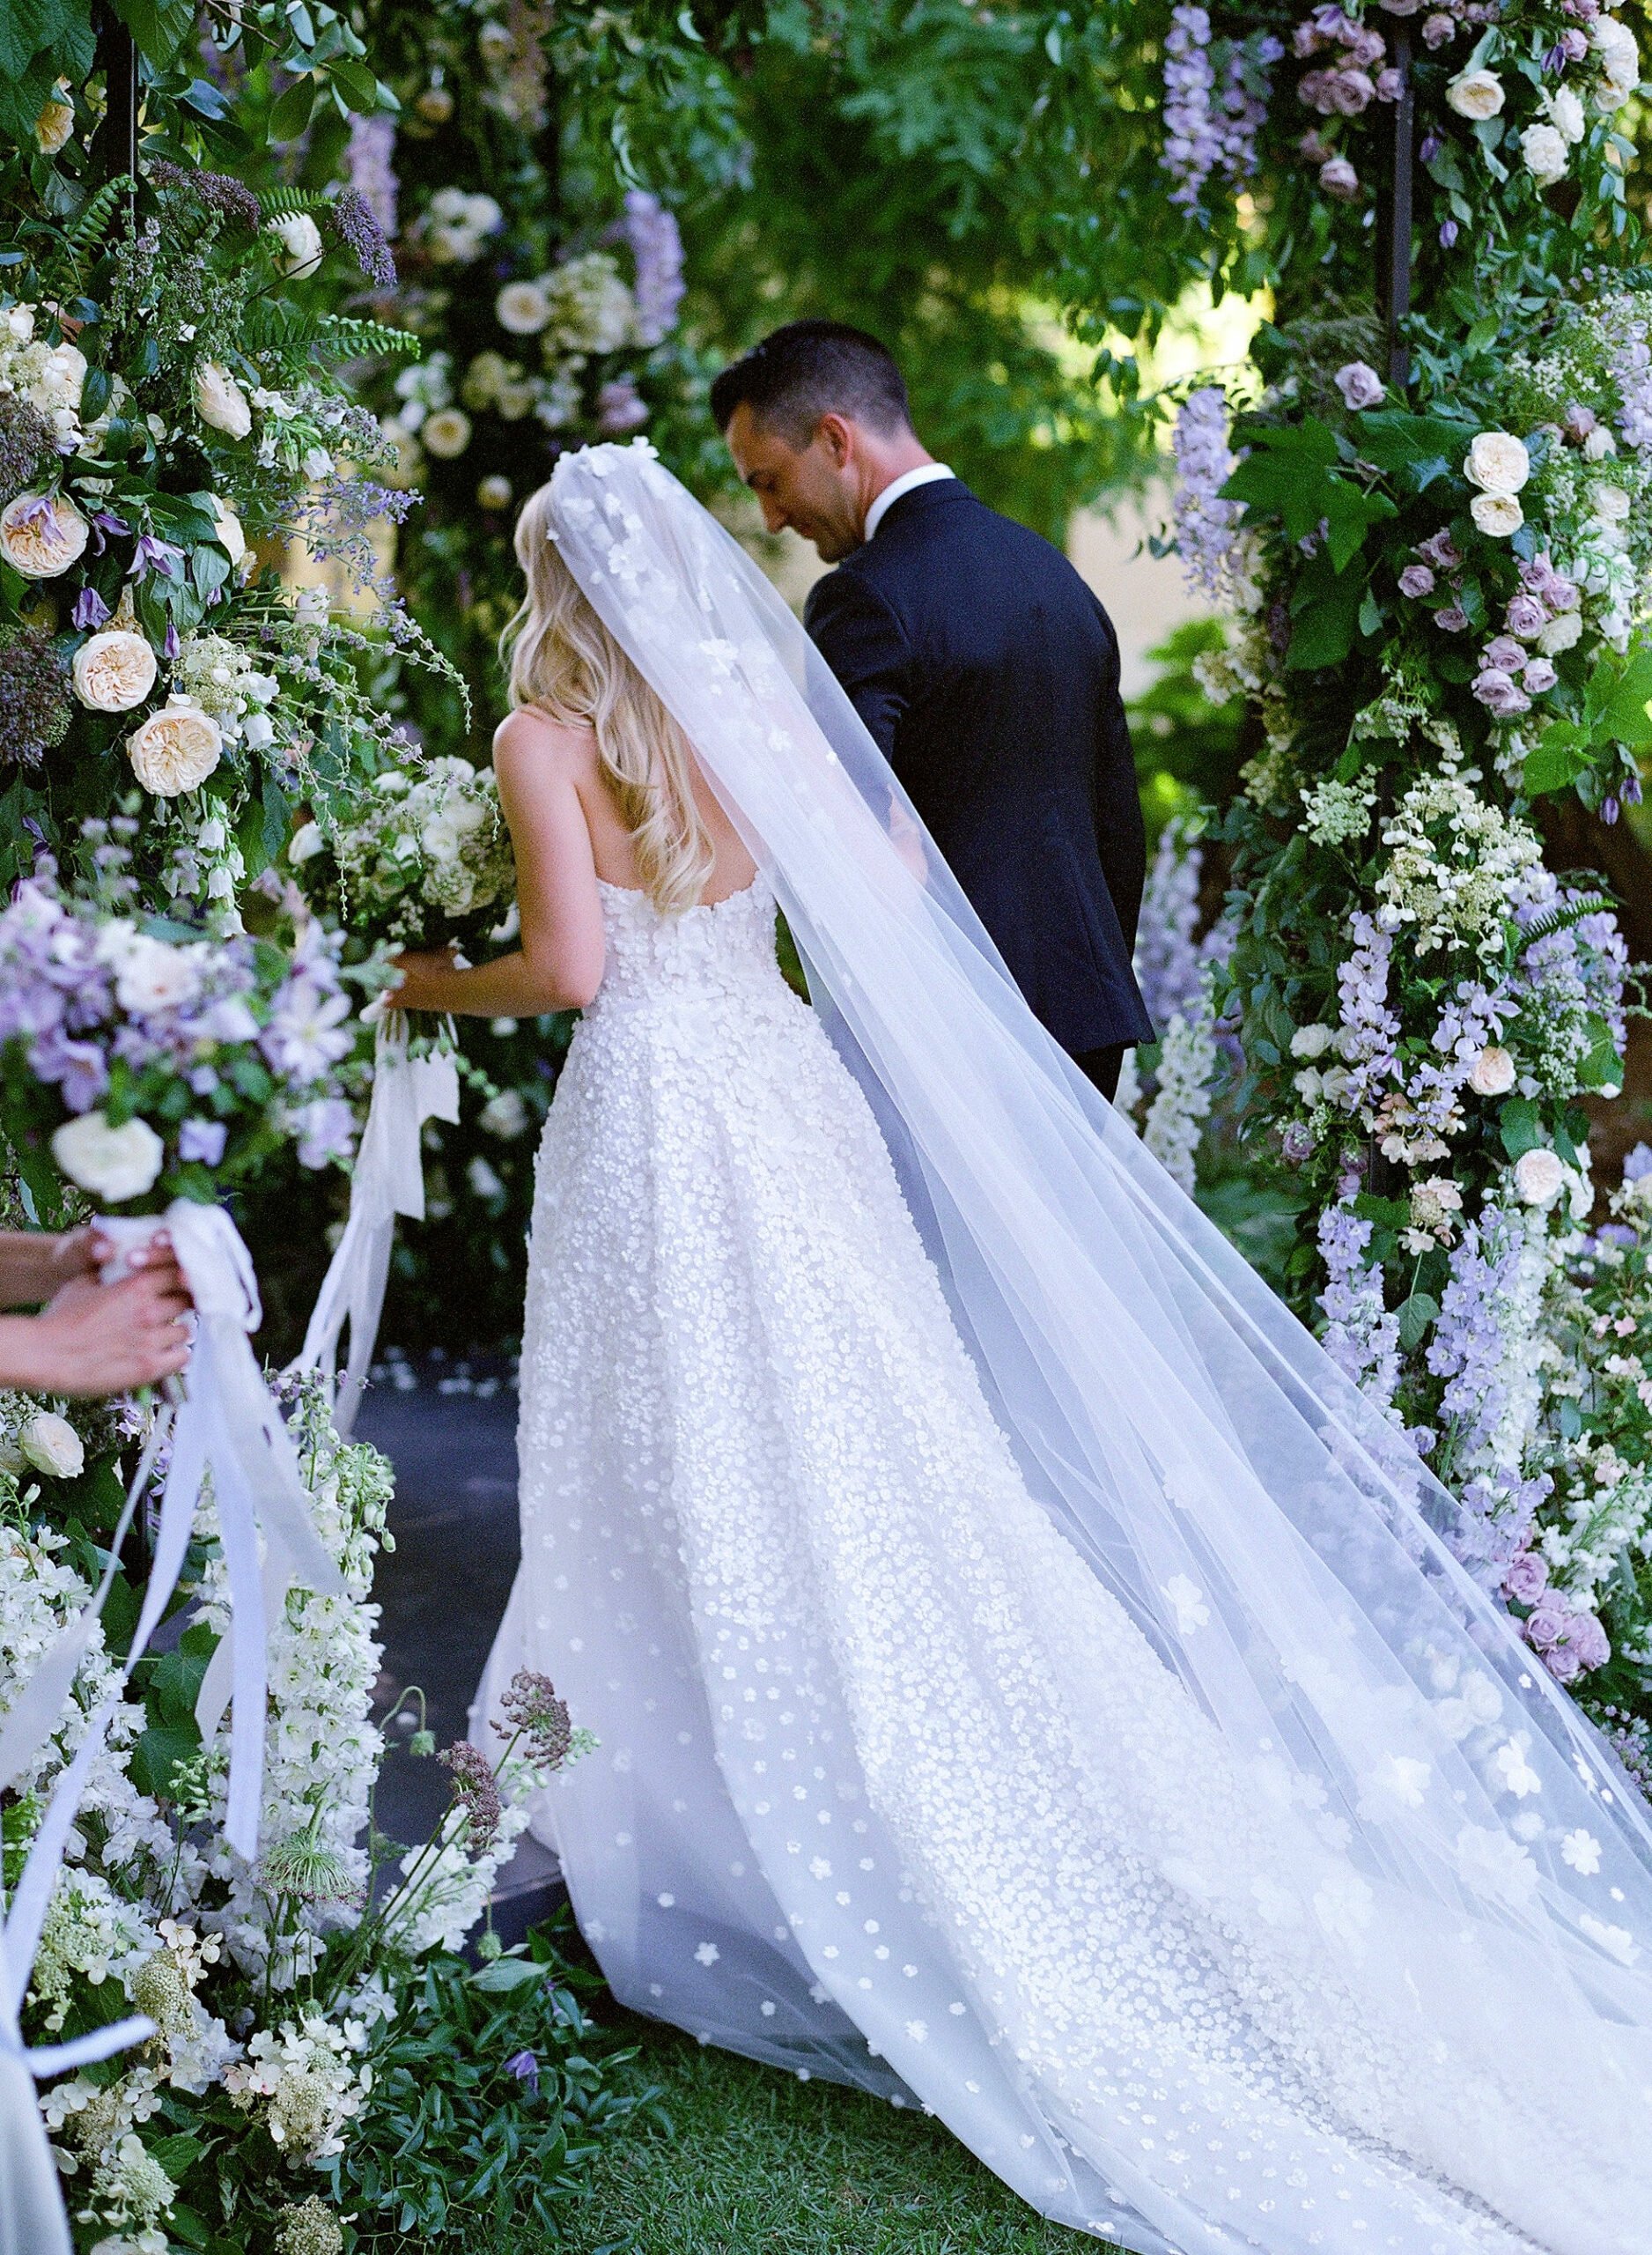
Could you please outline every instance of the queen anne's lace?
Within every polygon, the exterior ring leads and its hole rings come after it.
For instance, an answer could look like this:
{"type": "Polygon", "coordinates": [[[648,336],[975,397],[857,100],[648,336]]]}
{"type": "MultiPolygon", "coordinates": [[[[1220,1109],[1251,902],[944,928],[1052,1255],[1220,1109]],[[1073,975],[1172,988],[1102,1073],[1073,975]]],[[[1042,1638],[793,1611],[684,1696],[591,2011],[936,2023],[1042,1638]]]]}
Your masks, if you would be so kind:
{"type": "MultiPolygon", "coordinates": [[[[1452,1919],[1420,1933],[1412,1902],[1349,1855],[1350,1828],[1259,1710],[1249,1747],[1217,1733],[1169,1661],[1211,1638],[1211,1584],[1177,1571],[1163,1581],[1169,1629],[1134,1619],[1035,1500],[985,1399],[864,1098],[774,965],[772,899],[762,883],[719,905],[662,920],[642,895],[603,889],[608,969],[569,1055],[542,1151],[523,1369],[523,1569],[492,1679],[526,1660],[551,1675],[602,1746],[542,1803],[586,1933],[624,2001],[761,2059],[852,2081],[933,2111],[1044,2212],[1139,2250],[1405,2250],[1405,2255],[1634,2255],[1641,2210],[1634,2129],[1585,2059],[1528,2066],[1510,2004],[1540,2025],[1550,1973],[1513,1932],[1497,1965],[1452,1919]]],[[[1535,1776],[1493,1678],[1440,1661],[1433,1704],[1390,1693],[1364,1736],[1382,1754],[1342,1791],[1368,1822],[1429,1808],[1464,1889],[1516,1904],[1538,1878],[1524,1847],[1470,1818],[1535,1776]]],[[[1294,1661],[1322,1700],[1339,1696],[1338,1653],[1294,1661]]],[[[1197,1480],[1172,1499],[1197,1516],[1197,1480]]]]}

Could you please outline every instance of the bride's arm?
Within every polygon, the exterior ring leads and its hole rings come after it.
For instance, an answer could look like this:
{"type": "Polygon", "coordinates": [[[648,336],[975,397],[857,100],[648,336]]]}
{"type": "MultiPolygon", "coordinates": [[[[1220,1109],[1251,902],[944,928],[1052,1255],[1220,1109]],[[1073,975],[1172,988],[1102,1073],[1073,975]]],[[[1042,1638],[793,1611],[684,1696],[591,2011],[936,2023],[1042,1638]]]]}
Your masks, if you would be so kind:
{"type": "Polygon", "coordinates": [[[587,1006],[598,990],[604,966],[603,933],[590,835],[575,779],[591,755],[584,732],[561,727],[536,713],[520,709],[501,724],[494,738],[494,767],[515,856],[521,938],[520,949],[480,966],[455,968],[446,951],[406,951],[398,959],[405,979],[394,998],[396,1008],[482,1016],[526,1017],[587,1006]]]}

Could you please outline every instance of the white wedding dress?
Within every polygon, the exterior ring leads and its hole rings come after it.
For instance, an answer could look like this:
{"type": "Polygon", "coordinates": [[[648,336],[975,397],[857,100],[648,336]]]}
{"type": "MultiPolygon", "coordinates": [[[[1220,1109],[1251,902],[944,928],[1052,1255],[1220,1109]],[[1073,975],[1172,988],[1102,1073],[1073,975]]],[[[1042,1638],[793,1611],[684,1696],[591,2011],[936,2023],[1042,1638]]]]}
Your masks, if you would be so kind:
{"type": "Polygon", "coordinates": [[[642,894],[603,887],[608,971],[568,1054],[540,1155],[521,1378],[522,1569],[481,1704],[523,1663],[547,1673],[601,1744],[543,1796],[535,1822],[558,1851],[582,1930],[623,2001],[733,2049],[924,2106],[1042,2211],[1135,2249],[1643,2255],[1649,2245],[1645,2052],[1568,2053],[1563,2012],[1545,2026],[1552,1975],[1512,1931],[1497,1963],[1463,1921],[1420,1931],[1417,1906],[1337,1864],[1337,1829],[1258,1748],[1231,1749],[1145,1633],[1027,1490],[860,1089],[776,965],[774,896],[763,884],[668,920],[642,894]]]}

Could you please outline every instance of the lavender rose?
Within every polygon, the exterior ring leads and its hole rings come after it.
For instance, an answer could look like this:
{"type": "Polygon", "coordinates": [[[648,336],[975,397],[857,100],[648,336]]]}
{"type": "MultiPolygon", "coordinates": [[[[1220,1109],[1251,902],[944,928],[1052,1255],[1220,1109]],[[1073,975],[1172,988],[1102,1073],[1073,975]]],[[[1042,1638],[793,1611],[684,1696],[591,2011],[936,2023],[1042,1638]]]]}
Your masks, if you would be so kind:
{"type": "Polygon", "coordinates": [[[1548,1568],[1546,1561],[1540,1553],[1528,1550],[1519,1555],[1510,1564],[1503,1578],[1503,1591],[1511,1600],[1534,1607],[1546,1587],[1548,1580],[1548,1568]]]}
{"type": "Polygon", "coordinates": [[[1435,583],[1435,574],[1427,565],[1413,564],[1405,566],[1399,576],[1398,585],[1402,595],[1412,599],[1420,598],[1433,592],[1435,583]]]}
{"type": "Polygon", "coordinates": [[[1487,669],[1476,676],[1471,685],[1472,693],[1495,718],[1512,718],[1530,709],[1530,699],[1508,671],[1498,669],[1487,669]]]}

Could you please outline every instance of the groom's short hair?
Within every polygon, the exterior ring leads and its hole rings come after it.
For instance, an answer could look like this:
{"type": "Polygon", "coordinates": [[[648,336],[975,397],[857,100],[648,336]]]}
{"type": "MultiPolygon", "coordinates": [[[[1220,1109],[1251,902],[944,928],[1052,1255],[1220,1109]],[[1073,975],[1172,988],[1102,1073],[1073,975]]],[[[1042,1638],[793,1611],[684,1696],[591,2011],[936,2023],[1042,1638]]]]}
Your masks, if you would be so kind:
{"type": "Polygon", "coordinates": [[[793,447],[807,447],[825,414],[834,412],[861,421],[882,436],[911,427],[911,406],[905,383],[892,356],[874,336],[845,323],[811,318],[778,328],[715,379],[711,390],[711,406],[719,428],[726,432],[736,409],[744,403],[760,424],[778,431],[793,447]]]}

